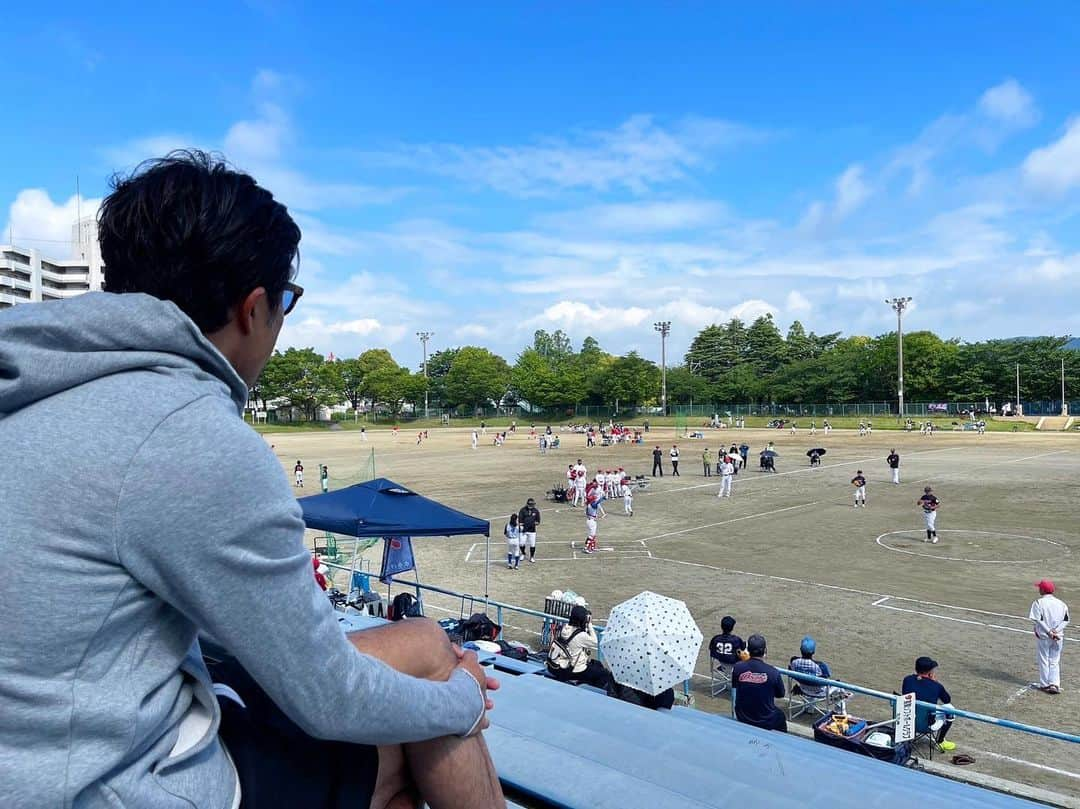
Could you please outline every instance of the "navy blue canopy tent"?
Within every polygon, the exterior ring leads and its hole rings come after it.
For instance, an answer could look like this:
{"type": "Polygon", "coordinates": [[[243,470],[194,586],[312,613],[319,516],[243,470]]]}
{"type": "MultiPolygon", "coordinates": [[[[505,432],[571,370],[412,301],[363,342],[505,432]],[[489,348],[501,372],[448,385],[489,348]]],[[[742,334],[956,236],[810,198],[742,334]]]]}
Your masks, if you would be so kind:
{"type": "Polygon", "coordinates": [[[379,577],[388,583],[393,573],[415,568],[410,538],[421,536],[451,536],[481,534],[489,538],[485,545],[485,600],[488,592],[490,525],[488,521],[476,518],[432,500],[386,478],[376,479],[331,492],[299,498],[304,521],[308,528],[357,538],[370,537],[384,537],[383,569],[379,577]]]}
{"type": "Polygon", "coordinates": [[[331,492],[299,498],[304,521],[308,528],[356,537],[409,536],[451,536],[477,534],[489,536],[490,522],[476,518],[432,500],[386,478],[378,478],[331,492]]]}

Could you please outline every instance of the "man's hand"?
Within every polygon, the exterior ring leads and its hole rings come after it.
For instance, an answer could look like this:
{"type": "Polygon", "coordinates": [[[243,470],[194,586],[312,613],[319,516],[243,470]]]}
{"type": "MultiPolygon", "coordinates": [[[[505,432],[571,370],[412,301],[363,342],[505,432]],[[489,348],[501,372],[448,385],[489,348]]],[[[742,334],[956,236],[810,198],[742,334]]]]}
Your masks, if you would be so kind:
{"type": "Polygon", "coordinates": [[[479,664],[477,656],[473,651],[463,649],[454,643],[453,648],[458,660],[458,668],[463,668],[479,685],[484,698],[485,714],[476,727],[474,733],[480,732],[490,725],[486,712],[494,709],[494,702],[487,697],[487,692],[496,690],[500,687],[497,679],[487,676],[484,668],[479,664]]]}

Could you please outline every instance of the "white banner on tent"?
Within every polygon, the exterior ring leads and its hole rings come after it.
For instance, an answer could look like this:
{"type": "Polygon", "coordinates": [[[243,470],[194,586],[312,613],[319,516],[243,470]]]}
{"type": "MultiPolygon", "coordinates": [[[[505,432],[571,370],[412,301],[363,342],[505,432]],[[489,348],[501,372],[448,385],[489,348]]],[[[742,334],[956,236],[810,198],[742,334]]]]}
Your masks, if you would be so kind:
{"type": "Polygon", "coordinates": [[[896,714],[897,726],[895,736],[895,742],[911,741],[915,738],[916,726],[916,695],[908,692],[896,701],[896,714]]]}

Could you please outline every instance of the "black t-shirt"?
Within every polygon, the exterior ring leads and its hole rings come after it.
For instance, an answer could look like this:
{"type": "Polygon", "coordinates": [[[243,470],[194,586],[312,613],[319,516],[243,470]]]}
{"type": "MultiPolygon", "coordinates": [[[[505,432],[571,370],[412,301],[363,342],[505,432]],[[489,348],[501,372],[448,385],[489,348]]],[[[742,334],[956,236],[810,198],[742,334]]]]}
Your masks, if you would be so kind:
{"type": "Polygon", "coordinates": [[[777,669],[757,657],[734,665],[731,680],[732,688],[736,690],[735,705],[736,716],[740,721],[761,727],[770,728],[775,726],[778,716],[782,717],[782,713],[776,706],[774,700],[786,694],[781,676],[777,669]]]}
{"type": "Polygon", "coordinates": [[[922,504],[923,511],[928,513],[934,510],[939,504],[939,502],[935,495],[927,493],[921,496],[919,499],[922,504]]]}
{"type": "Polygon", "coordinates": [[[739,662],[737,652],[745,648],[745,641],[740,637],[733,634],[724,633],[714,636],[709,642],[709,652],[711,657],[722,663],[733,664],[739,662]]]}
{"type": "Polygon", "coordinates": [[[890,468],[898,468],[900,461],[900,456],[894,453],[887,456],[887,462],[890,468]]]}
{"type": "Polygon", "coordinates": [[[519,523],[521,532],[535,532],[537,526],[541,520],[541,516],[539,510],[534,507],[526,506],[519,511],[519,523]]]}
{"type": "Polygon", "coordinates": [[[662,451],[658,448],[654,449],[652,453],[654,462],[658,463],[662,461],[662,456],[663,458],[662,451]]]}

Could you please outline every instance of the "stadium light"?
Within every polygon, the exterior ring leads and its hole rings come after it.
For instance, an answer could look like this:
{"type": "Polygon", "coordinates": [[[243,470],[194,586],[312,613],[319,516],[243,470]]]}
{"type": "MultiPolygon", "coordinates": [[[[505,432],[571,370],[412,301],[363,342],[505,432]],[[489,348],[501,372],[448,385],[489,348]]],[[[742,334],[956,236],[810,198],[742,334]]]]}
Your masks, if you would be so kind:
{"type": "Polygon", "coordinates": [[[662,346],[662,396],[661,403],[663,416],[667,415],[666,365],[666,339],[670,331],[671,321],[662,321],[654,323],[654,329],[661,334],[662,346]]]}
{"type": "Polygon", "coordinates": [[[906,308],[912,302],[912,297],[896,297],[885,301],[897,314],[897,338],[898,360],[898,418],[904,418],[904,381],[903,348],[902,316],[906,308]]]}
{"type": "MultiPolygon", "coordinates": [[[[434,334],[434,332],[421,331],[416,333],[422,345],[423,353],[423,372],[426,383],[428,378],[427,345],[428,341],[434,334]]],[[[429,418],[429,394],[427,385],[425,385],[424,400],[424,412],[425,420],[429,418]]]]}

